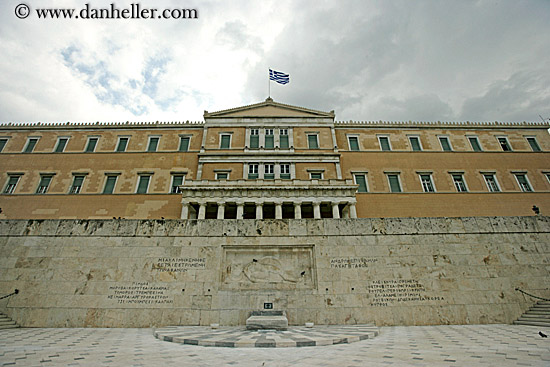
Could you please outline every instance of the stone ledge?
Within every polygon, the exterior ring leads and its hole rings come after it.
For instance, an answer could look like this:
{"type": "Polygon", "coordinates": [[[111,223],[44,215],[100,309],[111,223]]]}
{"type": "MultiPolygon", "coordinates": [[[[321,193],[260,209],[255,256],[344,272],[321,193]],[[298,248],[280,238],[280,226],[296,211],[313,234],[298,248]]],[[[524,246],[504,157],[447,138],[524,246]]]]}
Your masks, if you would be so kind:
{"type": "Polygon", "coordinates": [[[238,220],[234,219],[220,220],[214,219],[198,220],[194,219],[186,220],[173,219],[169,220],[137,220],[133,219],[81,220],[0,220],[0,236],[14,236],[102,237],[106,236],[129,237],[279,237],[296,236],[344,236],[448,234],[517,233],[550,233],[550,216],[515,216],[511,217],[401,218],[318,219],[292,219],[238,220]]]}

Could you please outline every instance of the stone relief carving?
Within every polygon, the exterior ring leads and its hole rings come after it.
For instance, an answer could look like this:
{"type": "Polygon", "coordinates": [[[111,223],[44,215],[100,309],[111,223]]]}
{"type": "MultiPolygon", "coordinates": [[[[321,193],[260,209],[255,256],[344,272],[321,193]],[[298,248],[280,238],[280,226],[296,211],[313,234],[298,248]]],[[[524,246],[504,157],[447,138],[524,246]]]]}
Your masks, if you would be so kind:
{"type": "Polygon", "coordinates": [[[222,282],[225,288],[252,289],[283,289],[312,288],[315,283],[313,269],[312,246],[262,246],[258,247],[246,246],[229,246],[224,249],[224,265],[222,273],[222,282]]]}

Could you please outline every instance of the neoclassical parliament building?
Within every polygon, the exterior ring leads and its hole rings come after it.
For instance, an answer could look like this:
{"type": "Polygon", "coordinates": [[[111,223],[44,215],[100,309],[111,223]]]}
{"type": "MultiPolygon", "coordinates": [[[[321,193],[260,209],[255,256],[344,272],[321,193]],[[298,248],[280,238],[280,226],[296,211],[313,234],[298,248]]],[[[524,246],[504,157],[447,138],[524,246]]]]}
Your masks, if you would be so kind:
{"type": "Polygon", "coordinates": [[[0,219],[265,219],[509,216],[529,216],[538,210],[544,215],[550,214],[550,137],[547,123],[404,122],[335,121],[335,111],[325,112],[279,103],[269,98],[260,103],[214,112],[204,112],[204,122],[100,123],[11,123],[0,125],[0,219]]]}

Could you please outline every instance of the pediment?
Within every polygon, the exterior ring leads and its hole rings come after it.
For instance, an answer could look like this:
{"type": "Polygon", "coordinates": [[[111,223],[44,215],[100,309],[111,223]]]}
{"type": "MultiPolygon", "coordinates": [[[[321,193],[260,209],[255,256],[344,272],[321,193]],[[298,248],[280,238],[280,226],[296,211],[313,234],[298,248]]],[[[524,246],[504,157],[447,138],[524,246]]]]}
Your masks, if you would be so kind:
{"type": "Polygon", "coordinates": [[[205,110],[204,117],[205,119],[209,118],[256,117],[301,117],[310,118],[315,117],[330,118],[334,118],[334,111],[328,112],[314,110],[275,102],[269,97],[266,101],[259,103],[210,113],[205,110]]]}

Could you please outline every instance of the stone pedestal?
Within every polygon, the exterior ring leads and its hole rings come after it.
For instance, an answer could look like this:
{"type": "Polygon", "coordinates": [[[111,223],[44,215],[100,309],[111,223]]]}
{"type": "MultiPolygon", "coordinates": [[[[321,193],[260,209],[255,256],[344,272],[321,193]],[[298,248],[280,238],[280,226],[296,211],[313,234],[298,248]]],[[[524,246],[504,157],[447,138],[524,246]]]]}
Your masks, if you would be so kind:
{"type": "Polygon", "coordinates": [[[249,330],[271,329],[274,330],[287,330],[288,326],[288,321],[285,311],[253,311],[250,316],[246,321],[246,328],[249,330]]]}

